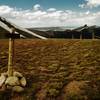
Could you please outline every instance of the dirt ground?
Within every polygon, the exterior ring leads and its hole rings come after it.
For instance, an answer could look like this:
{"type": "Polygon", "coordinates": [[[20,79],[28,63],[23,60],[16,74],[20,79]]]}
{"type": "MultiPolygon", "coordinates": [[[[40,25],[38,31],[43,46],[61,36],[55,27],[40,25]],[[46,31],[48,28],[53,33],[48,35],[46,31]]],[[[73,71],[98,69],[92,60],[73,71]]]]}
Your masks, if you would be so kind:
{"type": "MultiPolygon", "coordinates": [[[[27,85],[24,92],[20,94],[9,91],[3,91],[5,92],[0,91],[0,100],[100,100],[100,40],[60,40],[55,39],[51,40],[43,40],[29,39],[31,40],[25,39],[21,39],[23,40],[15,40],[15,55],[14,59],[15,61],[14,69],[20,72],[26,77],[27,81],[27,85]]],[[[8,55],[8,40],[0,40],[0,73],[3,72],[7,71],[8,55]]]]}

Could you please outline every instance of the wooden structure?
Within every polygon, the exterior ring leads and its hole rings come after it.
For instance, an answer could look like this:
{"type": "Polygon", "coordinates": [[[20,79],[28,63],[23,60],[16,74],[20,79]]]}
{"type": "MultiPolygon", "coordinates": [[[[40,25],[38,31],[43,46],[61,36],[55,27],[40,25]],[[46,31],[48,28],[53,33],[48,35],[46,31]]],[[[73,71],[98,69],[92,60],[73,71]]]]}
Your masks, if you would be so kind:
{"type": "Polygon", "coordinates": [[[36,34],[37,33],[34,33],[28,30],[17,26],[11,23],[5,19],[1,17],[0,18],[0,28],[3,29],[2,38],[9,38],[9,49],[8,64],[8,71],[4,73],[6,74],[4,74],[2,73],[0,77],[0,87],[3,87],[4,84],[8,90],[10,85],[11,86],[11,90],[15,91],[16,92],[21,92],[23,91],[25,86],[26,86],[26,80],[21,73],[14,71],[13,66],[14,68],[14,43],[15,45],[14,41],[17,37],[17,35],[19,36],[20,38],[20,34],[23,35],[24,37],[31,38],[38,38],[46,40],[47,38],[44,37],[36,34]],[[19,34],[16,35],[15,33],[17,33],[15,32],[19,33],[19,34]]]}
{"type": "MultiPolygon", "coordinates": [[[[12,27],[13,28],[15,29],[15,33],[16,32],[23,36],[27,38],[36,38],[43,39],[47,39],[47,38],[37,34],[33,32],[21,27],[14,24],[5,19],[6,18],[0,17],[0,27],[2,31],[2,34],[0,31],[0,35],[1,34],[4,36],[1,38],[7,38],[7,34],[12,32],[10,32],[12,27]]],[[[9,38],[9,37],[8,36],[8,38],[9,38]]]]}

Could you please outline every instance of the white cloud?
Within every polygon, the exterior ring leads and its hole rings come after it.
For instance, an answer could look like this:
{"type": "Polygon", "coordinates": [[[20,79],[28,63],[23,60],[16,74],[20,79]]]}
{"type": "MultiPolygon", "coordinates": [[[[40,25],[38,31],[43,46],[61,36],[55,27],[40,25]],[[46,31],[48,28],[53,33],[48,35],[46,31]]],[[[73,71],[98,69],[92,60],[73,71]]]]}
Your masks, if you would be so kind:
{"type": "Polygon", "coordinates": [[[84,4],[80,4],[79,7],[84,8],[89,8],[87,7],[91,8],[100,6],[100,0],[85,0],[85,3],[84,4]]]}
{"type": "Polygon", "coordinates": [[[6,14],[4,13],[9,13],[14,10],[12,9],[14,8],[11,8],[8,6],[3,5],[1,6],[0,7],[0,13],[6,14]]]}
{"type": "Polygon", "coordinates": [[[46,11],[53,12],[57,11],[56,10],[55,8],[50,8],[46,11]]]}
{"type": "Polygon", "coordinates": [[[46,26],[44,27],[55,26],[77,26],[86,24],[90,25],[94,25],[95,24],[100,25],[100,20],[99,15],[100,17],[100,12],[98,11],[97,13],[93,13],[89,11],[83,12],[74,12],[70,10],[64,10],[66,11],[60,10],[58,10],[54,8],[50,8],[47,10],[39,9],[42,7],[38,5],[37,7],[35,4],[34,9],[34,10],[29,9],[27,10],[21,10],[20,8],[20,10],[16,8],[12,8],[8,6],[4,5],[3,5],[1,6],[0,7],[0,16],[2,16],[8,19],[14,23],[23,27],[42,27],[46,26]]]}
{"type": "Polygon", "coordinates": [[[38,11],[36,10],[41,10],[42,9],[40,5],[38,4],[37,4],[33,6],[33,10],[38,11]]]}

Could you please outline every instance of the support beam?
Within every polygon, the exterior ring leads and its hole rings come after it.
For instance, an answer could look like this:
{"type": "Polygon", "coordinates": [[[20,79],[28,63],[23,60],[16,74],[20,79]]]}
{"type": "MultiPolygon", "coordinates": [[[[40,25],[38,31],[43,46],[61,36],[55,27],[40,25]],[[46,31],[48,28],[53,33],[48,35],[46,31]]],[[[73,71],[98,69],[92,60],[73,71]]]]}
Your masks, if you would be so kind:
{"type": "Polygon", "coordinates": [[[72,34],[72,39],[74,39],[74,34],[72,34]]]}
{"type": "Polygon", "coordinates": [[[95,39],[95,33],[93,31],[92,35],[92,39],[95,39]]]}
{"type": "Polygon", "coordinates": [[[8,28],[8,29],[14,27],[12,28],[16,29],[16,33],[17,32],[24,36],[28,38],[37,38],[47,40],[47,38],[37,34],[33,32],[21,27],[14,24],[5,19],[6,18],[0,17],[0,21],[5,24],[8,28]]]}
{"type": "Polygon", "coordinates": [[[8,64],[8,77],[13,75],[13,52],[12,54],[13,50],[13,41],[10,37],[9,39],[9,51],[8,64]]]}
{"type": "Polygon", "coordinates": [[[80,39],[82,39],[82,33],[80,33],[80,39]]]}
{"type": "MultiPolygon", "coordinates": [[[[8,76],[13,76],[13,72],[14,58],[14,40],[11,36],[9,39],[9,51],[8,64],[8,76]]],[[[15,31],[15,30],[12,26],[11,31],[11,33],[9,34],[14,35],[15,31]]]]}

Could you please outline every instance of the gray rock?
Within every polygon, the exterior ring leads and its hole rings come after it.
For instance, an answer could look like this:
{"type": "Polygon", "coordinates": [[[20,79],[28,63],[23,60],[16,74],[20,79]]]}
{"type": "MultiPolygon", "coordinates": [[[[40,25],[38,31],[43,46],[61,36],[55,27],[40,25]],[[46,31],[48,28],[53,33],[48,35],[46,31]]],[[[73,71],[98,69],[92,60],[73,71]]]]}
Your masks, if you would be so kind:
{"type": "Polygon", "coordinates": [[[6,91],[6,87],[4,83],[0,89],[0,92],[2,92],[6,91]]]}
{"type": "Polygon", "coordinates": [[[12,89],[12,91],[17,92],[23,92],[24,90],[25,89],[20,86],[14,86],[12,89]]]}
{"type": "Polygon", "coordinates": [[[6,72],[0,74],[2,75],[0,76],[4,75],[2,76],[8,77],[8,73],[6,72]]]}
{"type": "Polygon", "coordinates": [[[13,75],[14,76],[20,78],[24,77],[23,76],[22,74],[18,72],[14,72],[13,75]]]}
{"type": "Polygon", "coordinates": [[[26,80],[23,76],[20,80],[21,85],[24,87],[26,86],[26,80]]]}
{"type": "Polygon", "coordinates": [[[7,89],[11,90],[13,86],[7,85],[7,87],[6,85],[7,89]]]}
{"type": "Polygon", "coordinates": [[[15,86],[20,84],[19,79],[17,77],[13,76],[9,77],[8,77],[5,83],[7,85],[15,86]]]}
{"type": "Polygon", "coordinates": [[[6,78],[4,75],[1,75],[0,78],[0,86],[1,88],[4,82],[5,82],[6,78]]]}

